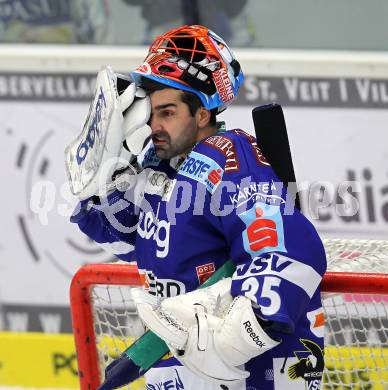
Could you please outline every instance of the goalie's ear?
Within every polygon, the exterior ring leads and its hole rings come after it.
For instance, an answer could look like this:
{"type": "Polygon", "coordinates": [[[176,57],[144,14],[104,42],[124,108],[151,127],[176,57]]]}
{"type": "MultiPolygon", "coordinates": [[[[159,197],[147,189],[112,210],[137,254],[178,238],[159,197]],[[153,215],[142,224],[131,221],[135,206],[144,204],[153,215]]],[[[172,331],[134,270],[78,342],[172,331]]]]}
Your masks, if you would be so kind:
{"type": "Polygon", "coordinates": [[[211,111],[202,106],[200,107],[199,107],[196,113],[199,128],[203,128],[209,125],[211,116],[211,111]]]}

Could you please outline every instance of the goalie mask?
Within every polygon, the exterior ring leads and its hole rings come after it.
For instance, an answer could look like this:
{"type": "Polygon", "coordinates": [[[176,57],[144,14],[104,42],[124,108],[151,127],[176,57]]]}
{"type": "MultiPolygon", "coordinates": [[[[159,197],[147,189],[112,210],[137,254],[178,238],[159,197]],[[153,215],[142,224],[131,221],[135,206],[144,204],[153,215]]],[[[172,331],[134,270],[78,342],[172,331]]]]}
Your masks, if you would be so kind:
{"type": "Polygon", "coordinates": [[[238,90],[244,79],[240,65],[224,41],[212,31],[200,25],[193,25],[176,28],[156,38],[151,46],[148,54],[143,64],[130,74],[141,85],[141,78],[145,77],[174,88],[188,91],[197,95],[205,108],[211,110],[217,108],[217,113],[222,112],[237,96],[238,90]]]}

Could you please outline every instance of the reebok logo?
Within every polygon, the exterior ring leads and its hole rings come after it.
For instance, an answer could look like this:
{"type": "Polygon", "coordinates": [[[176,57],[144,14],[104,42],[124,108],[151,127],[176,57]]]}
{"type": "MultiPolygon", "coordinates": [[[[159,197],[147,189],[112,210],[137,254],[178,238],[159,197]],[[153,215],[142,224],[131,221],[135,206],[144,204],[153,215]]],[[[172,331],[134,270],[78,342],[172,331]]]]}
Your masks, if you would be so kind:
{"type": "Polygon", "coordinates": [[[245,329],[250,338],[252,338],[252,340],[257,346],[261,348],[265,348],[266,346],[266,344],[262,341],[261,341],[259,336],[253,331],[250,321],[247,321],[243,323],[245,329]]]}

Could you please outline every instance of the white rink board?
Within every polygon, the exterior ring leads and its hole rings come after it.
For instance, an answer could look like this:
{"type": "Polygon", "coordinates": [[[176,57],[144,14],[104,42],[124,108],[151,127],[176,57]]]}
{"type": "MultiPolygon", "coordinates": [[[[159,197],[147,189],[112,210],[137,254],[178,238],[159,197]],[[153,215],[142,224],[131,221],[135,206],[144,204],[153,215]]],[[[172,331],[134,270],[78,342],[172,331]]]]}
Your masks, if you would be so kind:
{"type": "Polygon", "coordinates": [[[0,296],[3,301],[10,303],[22,302],[41,303],[67,303],[69,283],[72,275],[86,261],[102,262],[112,258],[80,232],[77,227],[69,223],[69,217],[76,203],[75,199],[69,194],[64,166],[64,148],[74,137],[82,123],[88,107],[86,103],[53,103],[3,102],[0,106],[0,117],[7,119],[1,123],[0,141],[4,147],[1,157],[4,173],[8,176],[1,178],[8,183],[7,190],[0,193],[1,204],[5,205],[2,215],[2,225],[5,229],[0,238],[1,257],[0,296]],[[47,204],[46,209],[39,214],[35,213],[31,210],[31,193],[39,181],[50,182],[51,191],[40,198],[35,197],[33,208],[39,210],[44,199],[47,204]],[[16,279],[19,287],[14,288],[16,279]]]}
{"type": "MultiPolygon", "coordinates": [[[[308,192],[301,193],[304,211],[310,218],[321,234],[325,237],[379,238],[388,239],[388,134],[387,130],[388,116],[388,110],[358,109],[315,108],[285,107],[284,111],[297,180],[303,188],[319,181],[332,183],[334,187],[343,182],[349,180],[356,180],[360,182],[360,191],[358,197],[360,207],[357,220],[348,222],[339,216],[335,208],[335,202],[321,209],[321,213],[325,216],[325,220],[317,220],[312,213],[314,209],[314,204],[309,204],[308,192]],[[355,179],[349,179],[352,174],[355,179]]],[[[222,116],[230,128],[239,127],[247,129],[253,134],[250,108],[238,107],[225,112],[222,116]]]]}

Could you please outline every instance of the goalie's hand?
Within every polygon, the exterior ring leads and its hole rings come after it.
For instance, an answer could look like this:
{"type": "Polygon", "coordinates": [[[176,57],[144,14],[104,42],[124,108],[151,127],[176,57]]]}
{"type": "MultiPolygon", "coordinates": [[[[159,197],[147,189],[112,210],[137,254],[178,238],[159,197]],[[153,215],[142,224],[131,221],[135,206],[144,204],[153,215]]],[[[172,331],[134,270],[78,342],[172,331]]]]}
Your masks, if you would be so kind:
{"type": "MultiPolygon", "coordinates": [[[[251,301],[242,295],[233,299],[230,294],[230,287],[231,281],[229,277],[217,283],[212,286],[175,297],[166,299],[159,305],[150,303],[140,298],[136,299],[139,316],[150,329],[165,341],[176,358],[188,368],[199,376],[211,381],[222,384],[239,382],[247,378],[249,373],[237,367],[245,363],[254,357],[263,353],[280,343],[271,339],[264,331],[258,322],[251,306],[251,301]]],[[[134,295],[141,296],[140,290],[134,295]]]]}
{"type": "Polygon", "coordinates": [[[110,67],[106,65],[97,75],[95,96],[91,104],[87,118],[81,133],[65,150],[66,166],[72,193],[80,199],[86,199],[94,195],[106,195],[107,191],[111,186],[114,173],[129,165],[132,159],[141,152],[147,137],[151,134],[151,130],[147,124],[151,112],[150,102],[144,91],[139,88],[128,78],[114,73],[110,67]],[[126,149],[122,148],[125,140],[126,149]]]}

